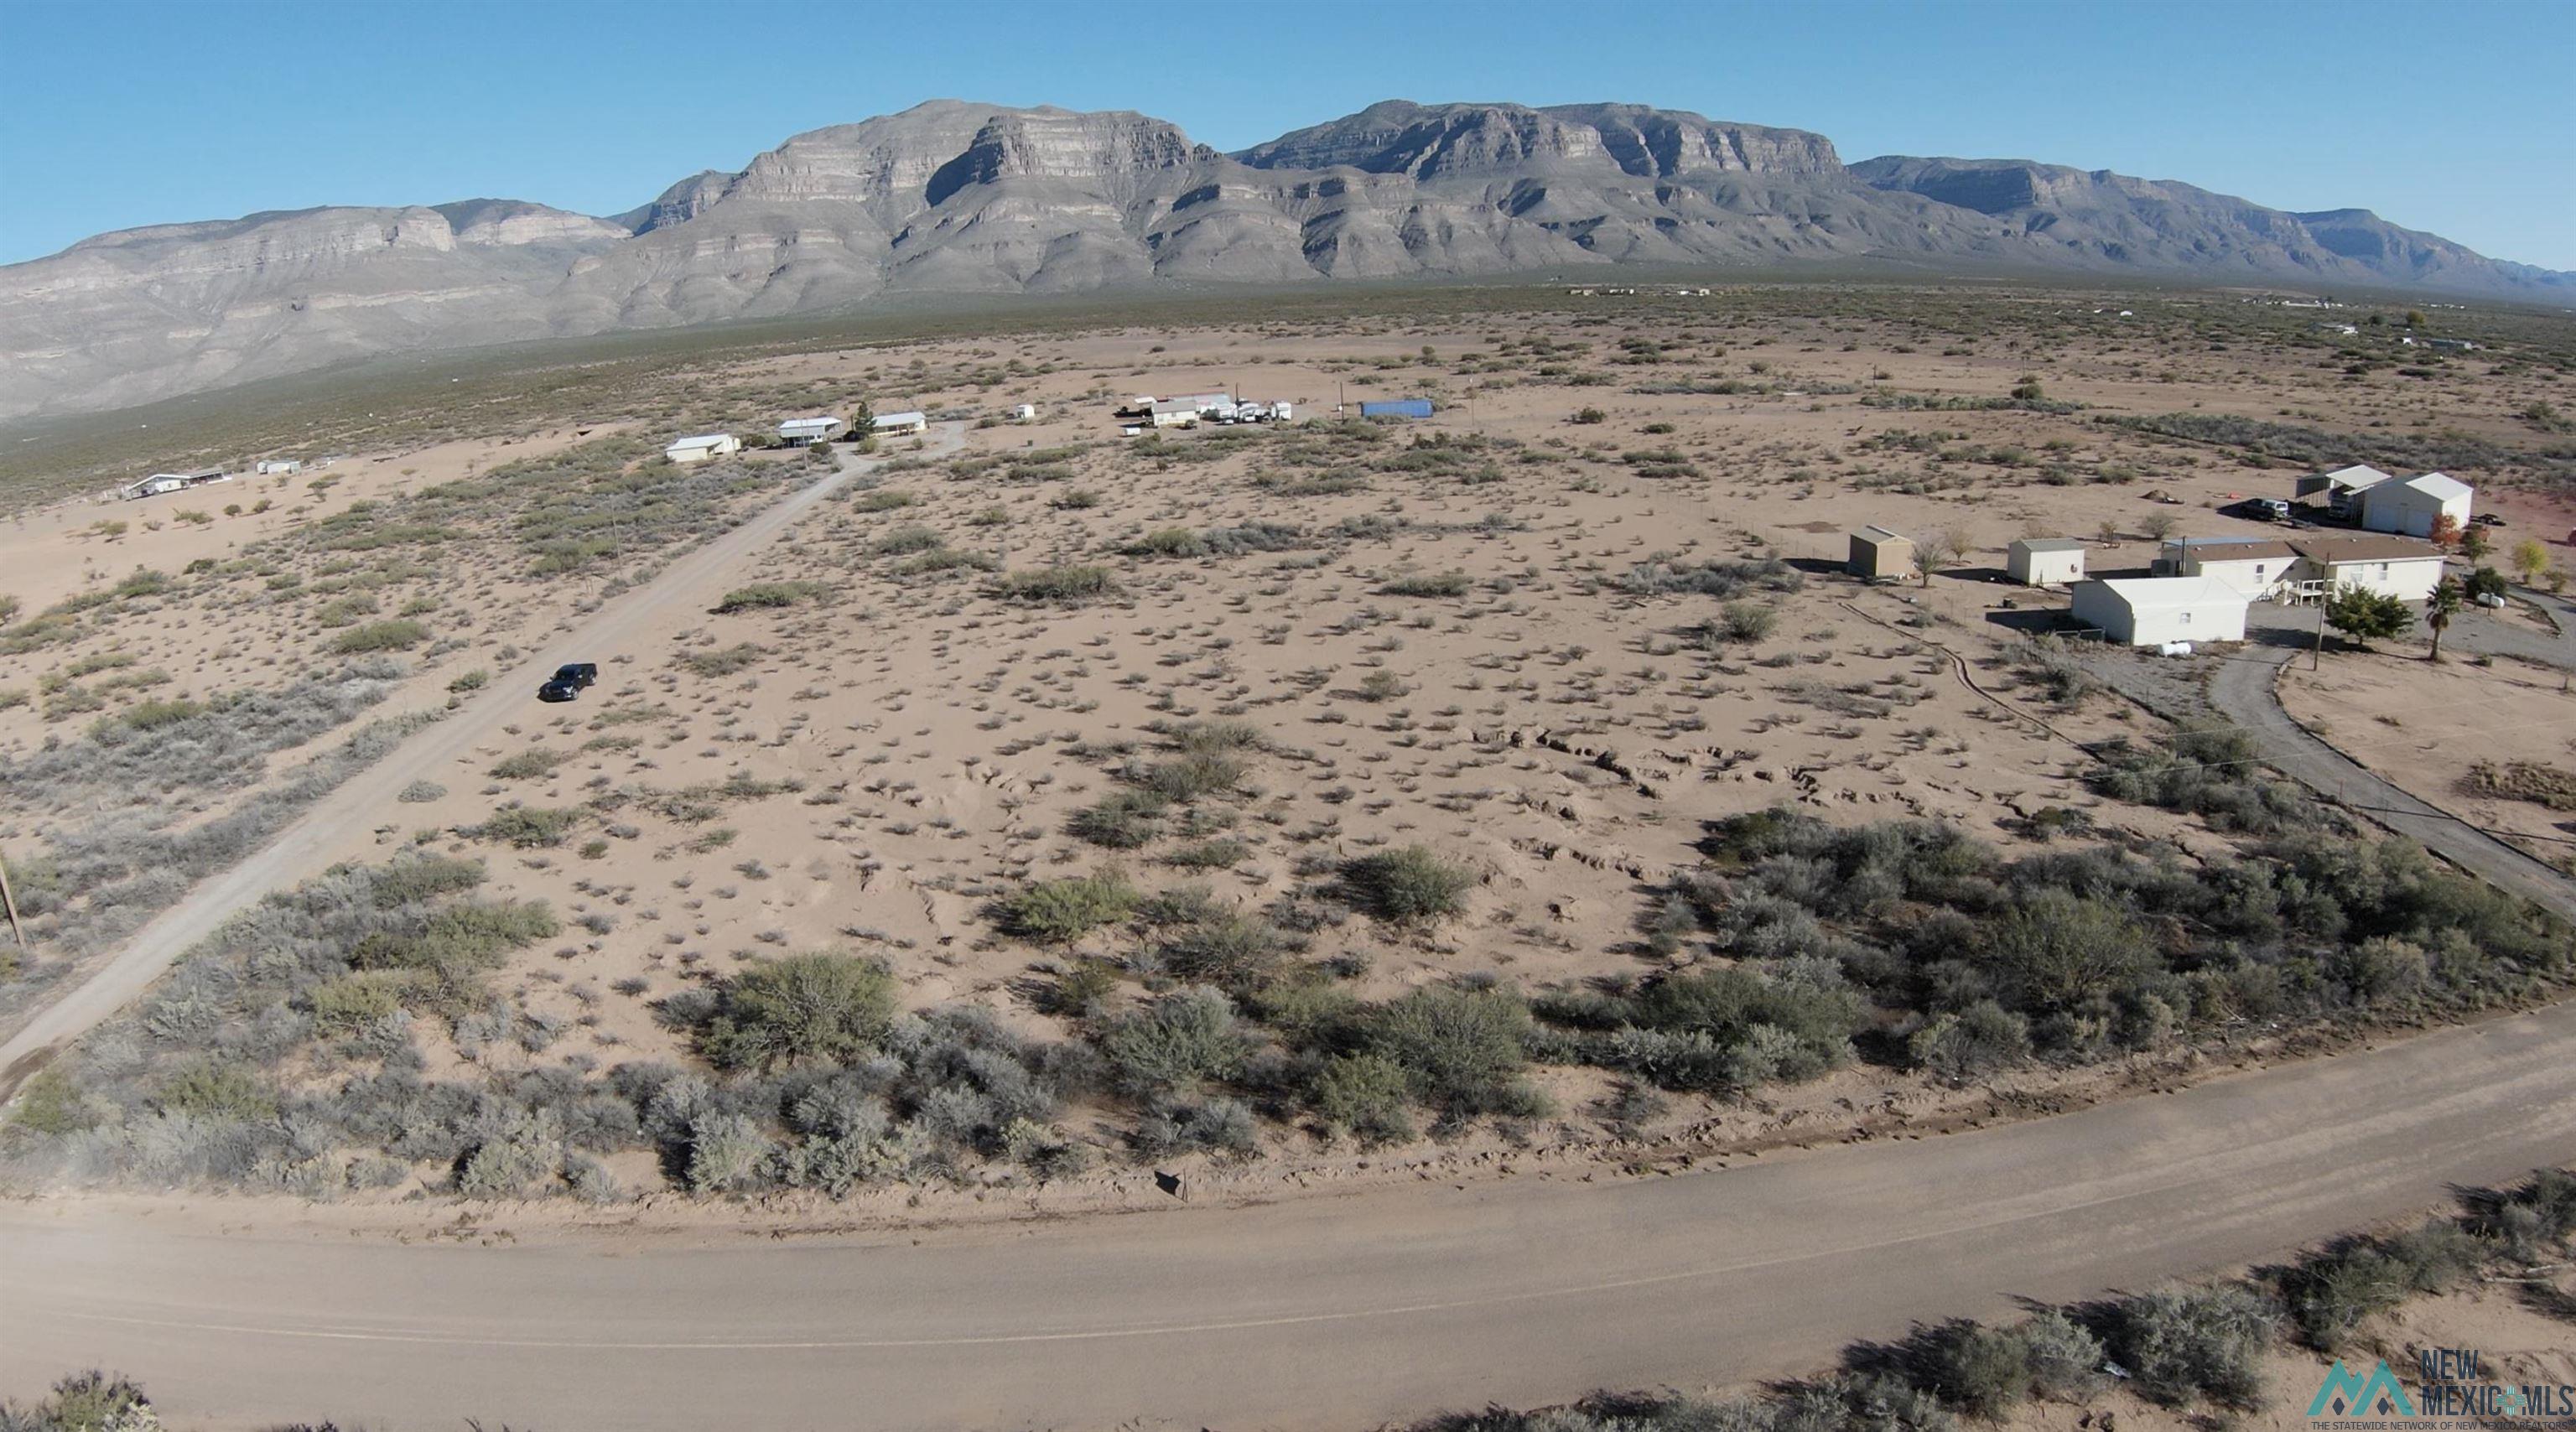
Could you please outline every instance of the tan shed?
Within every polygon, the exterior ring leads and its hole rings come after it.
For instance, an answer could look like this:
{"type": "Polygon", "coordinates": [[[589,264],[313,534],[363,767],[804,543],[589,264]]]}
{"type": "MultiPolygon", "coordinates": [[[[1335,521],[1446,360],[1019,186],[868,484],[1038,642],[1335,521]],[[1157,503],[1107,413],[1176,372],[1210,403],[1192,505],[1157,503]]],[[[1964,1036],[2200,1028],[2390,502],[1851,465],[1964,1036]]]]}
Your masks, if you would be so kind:
{"type": "Polygon", "coordinates": [[[1847,567],[1851,574],[1868,579],[1901,579],[1915,574],[1914,545],[1908,538],[1878,526],[1867,526],[1850,535],[1847,567]]]}

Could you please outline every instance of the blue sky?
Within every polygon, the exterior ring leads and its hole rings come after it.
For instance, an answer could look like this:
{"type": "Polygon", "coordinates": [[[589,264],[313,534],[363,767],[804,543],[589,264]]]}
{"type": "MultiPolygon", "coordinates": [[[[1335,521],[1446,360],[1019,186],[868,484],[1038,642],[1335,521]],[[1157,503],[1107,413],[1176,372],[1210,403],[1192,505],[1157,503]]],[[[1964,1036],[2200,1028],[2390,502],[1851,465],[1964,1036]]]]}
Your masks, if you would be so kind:
{"type": "Polygon", "coordinates": [[[1640,102],[1827,134],[1848,161],[1883,153],[2026,158],[2188,181],[2285,209],[2361,206],[2500,257],[2576,270],[2576,0],[2227,0],[1677,3],[1310,3],[1263,7],[823,4],[778,0],[341,0],[0,0],[0,47],[10,78],[0,97],[0,262],[35,257],[102,230],[271,209],[511,196],[599,214],[633,207],[698,168],[734,169],[790,134],[943,97],[1145,111],[1221,148],[1237,148],[1386,98],[1640,102]]]}

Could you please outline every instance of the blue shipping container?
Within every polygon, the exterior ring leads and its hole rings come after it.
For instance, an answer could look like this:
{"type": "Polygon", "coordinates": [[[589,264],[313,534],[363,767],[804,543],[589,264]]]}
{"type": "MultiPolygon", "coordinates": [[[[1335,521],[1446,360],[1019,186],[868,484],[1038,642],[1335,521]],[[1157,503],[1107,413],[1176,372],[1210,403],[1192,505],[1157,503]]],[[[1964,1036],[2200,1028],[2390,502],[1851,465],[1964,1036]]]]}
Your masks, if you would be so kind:
{"type": "Polygon", "coordinates": [[[1430,418],[1433,414],[1433,403],[1427,398],[1409,399],[1361,403],[1360,408],[1362,417],[1430,418]]]}

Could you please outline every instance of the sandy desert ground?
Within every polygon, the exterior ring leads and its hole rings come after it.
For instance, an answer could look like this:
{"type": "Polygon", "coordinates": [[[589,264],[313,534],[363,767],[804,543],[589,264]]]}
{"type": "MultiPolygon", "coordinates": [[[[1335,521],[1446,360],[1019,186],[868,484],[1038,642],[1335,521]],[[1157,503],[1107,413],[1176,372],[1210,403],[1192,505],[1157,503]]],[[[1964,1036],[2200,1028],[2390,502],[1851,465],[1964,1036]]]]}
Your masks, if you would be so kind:
{"type": "MultiPolygon", "coordinates": [[[[630,649],[596,652],[602,683],[577,705],[543,706],[388,812],[357,863],[409,850],[485,861],[490,899],[544,901],[565,923],[492,977],[516,1038],[416,1024],[429,1078],[693,1058],[657,1005],[783,952],[836,948],[884,959],[909,1010],[969,1002],[1038,1040],[1167,990],[1147,935],[1112,928],[1069,942],[1011,935],[994,903],[1030,882],[1103,872],[1245,921],[1354,1000],[1381,1000],[1460,976],[1565,992],[1690,963],[1645,936],[1671,874],[1697,865],[1709,822],[1784,805],[1839,823],[1930,818],[2023,853],[2041,812],[2080,811],[2095,831],[2225,863],[2233,846],[2196,819],[2094,795],[2080,746],[2156,725],[2113,697],[2056,703],[2018,672],[2016,618],[2065,600],[2001,583],[2005,544],[2024,534],[2085,537],[2096,573],[2145,568],[2157,533],[2263,531],[2217,508],[2286,489],[2298,465],[2247,446],[2176,440],[2107,420],[2181,413],[2527,452],[2534,405],[2576,406],[2563,362],[2513,346],[2423,378],[2236,295],[2154,300],[2019,293],[1849,305],[1593,301],[1439,321],[1297,322],[924,342],[762,358],[638,393],[583,434],[570,420],[138,503],[21,512],[0,533],[0,593],[19,603],[0,691],[0,759],[58,774],[0,799],[0,837],[40,909],[19,1015],[169,891],[149,869],[80,880],[58,846],[80,826],[185,835],[251,803],[365,722],[432,710],[481,671],[812,470],[795,454],[756,454],[684,475],[649,459],[666,435],[872,403],[973,423],[965,455],[892,469],[805,522],[742,579],[759,601],[670,615],[630,649]],[[335,706],[272,748],[178,772],[68,762],[62,750],[223,709],[249,691],[335,706]],[[1417,845],[1473,874],[1458,917],[1418,927],[1369,920],[1328,899],[1333,873],[1368,855],[1417,845]],[[1297,405],[1298,422],[1123,438],[1111,411],[1131,395],[1218,390],[1297,405]],[[1865,585],[1834,570],[1861,523],[1954,537],[1961,554],[1929,584],[1865,585]],[[1340,403],[1418,394],[1441,405],[1427,423],[1336,422],[1340,403]],[[1058,996],[1091,969],[1114,972],[1088,1008],[1058,996]],[[1010,580],[1036,572],[1074,590],[1033,594],[1010,580]]],[[[1746,1102],[1681,1098],[1610,1115],[1618,1083],[1600,1069],[1541,1068],[1553,1115],[1423,1155],[1469,1162],[1505,1141],[1628,1157],[1653,1137],[1774,1136],[1799,1120],[1889,1109],[1936,1121],[1994,1096],[1868,1063],[1746,1102]]],[[[2378,762],[2431,799],[2458,799],[2408,762],[2473,735],[2565,760],[2542,673],[2336,656],[2321,679],[2289,684],[2292,708],[2345,734],[2372,721],[2378,762]]],[[[1266,1162],[1212,1161],[1223,1181],[1346,1174],[1372,1156],[1269,1124],[1266,1162]]],[[[2501,548],[2566,525],[2560,491],[2518,465],[2496,472],[2501,548]]],[[[313,1045],[275,1067],[280,1087],[323,1089],[351,1074],[346,1057],[313,1045]]],[[[1068,1122],[1108,1159],[1103,1190],[1143,1187],[1108,1116],[1068,1122]]],[[[2471,815],[2528,834],[2556,829],[2539,807],[2486,800],[2471,815]]],[[[2023,1071],[2004,1087],[2100,1085],[2100,1069],[2023,1071]]],[[[612,1161],[625,1188],[661,1180],[649,1152],[612,1161]]],[[[428,1163],[374,1198],[442,1184],[428,1163]]]]}

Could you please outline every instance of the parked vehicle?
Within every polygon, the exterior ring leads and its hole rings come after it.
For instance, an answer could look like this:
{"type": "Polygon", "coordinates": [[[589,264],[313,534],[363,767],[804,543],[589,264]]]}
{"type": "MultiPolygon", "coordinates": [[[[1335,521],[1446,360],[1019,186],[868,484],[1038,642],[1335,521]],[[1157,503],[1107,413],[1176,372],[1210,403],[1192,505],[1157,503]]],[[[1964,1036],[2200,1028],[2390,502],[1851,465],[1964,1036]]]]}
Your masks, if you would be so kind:
{"type": "Polygon", "coordinates": [[[2501,527],[2506,525],[2505,519],[2492,512],[2476,514],[2472,519],[2472,525],[2488,527],[2501,527]]]}
{"type": "Polygon", "coordinates": [[[559,667],[553,675],[541,685],[537,696],[540,701],[554,703],[578,700],[582,691],[597,682],[597,667],[595,663],[568,663],[559,667]]]}
{"type": "Polygon", "coordinates": [[[2291,512],[2290,505],[2286,500],[2275,498],[2261,498],[2254,501],[2254,506],[2257,512],[2269,520],[2277,522],[2286,522],[2290,520],[2291,512]]]}

